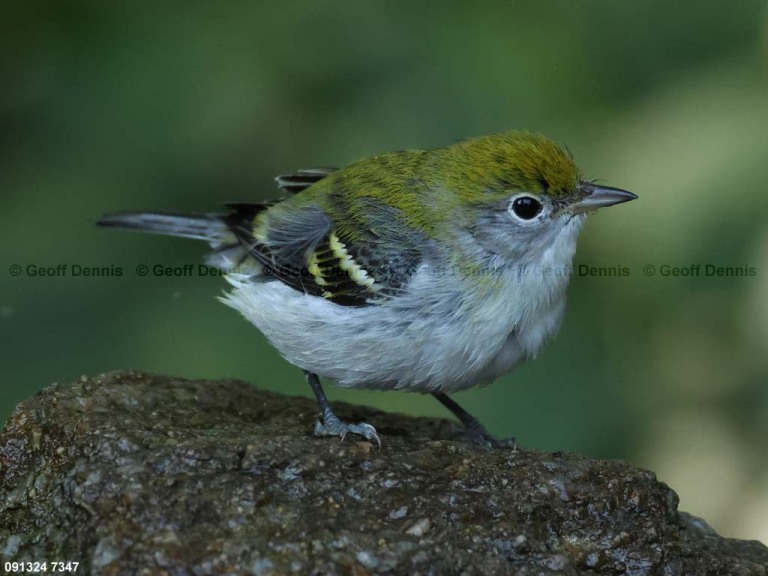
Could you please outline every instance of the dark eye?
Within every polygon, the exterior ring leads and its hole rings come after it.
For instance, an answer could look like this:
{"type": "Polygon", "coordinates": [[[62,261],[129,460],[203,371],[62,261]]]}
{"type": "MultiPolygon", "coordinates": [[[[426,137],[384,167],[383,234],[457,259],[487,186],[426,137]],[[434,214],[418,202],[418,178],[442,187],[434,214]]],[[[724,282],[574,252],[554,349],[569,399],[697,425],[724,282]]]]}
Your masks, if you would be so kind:
{"type": "Polygon", "coordinates": [[[525,196],[514,199],[512,206],[512,210],[514,211],[515,215],[524,220],[530,220],[536,217],[542,211],[542,204],[537,200],[531,197],[525,196]]]}

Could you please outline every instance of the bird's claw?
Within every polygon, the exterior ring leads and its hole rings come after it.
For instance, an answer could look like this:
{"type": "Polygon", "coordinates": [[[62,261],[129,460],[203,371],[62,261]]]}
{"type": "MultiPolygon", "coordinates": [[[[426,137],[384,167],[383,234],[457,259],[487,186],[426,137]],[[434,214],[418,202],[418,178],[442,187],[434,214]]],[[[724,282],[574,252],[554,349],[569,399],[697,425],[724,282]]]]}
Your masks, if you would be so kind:
{"type": "Polygon", "coordinates": [[[350,424],[344,422],[334,415],[329,416],[327,414],[324,422],[317,420],[314,431],[315,436],[338,436],[341,444],[349,433],[362,436],[368,440],[376,443],[379,449],[381,449],[381,442],[376,430],[372,425],[366,423],[350,424]]]}
{"type": "Polygon", "coordinates": [[[468,435],[472,442],[480,445],[486,448],[492,449],[510,449],[514,451],[517,450],[517,445],[516,438],[512,437],[508,438],[497,438],[489,433],[484,428],[478,429],[468,430],[468,435]]]}
{"type": "Polygon", "coordinates": [[[515,437],[505,438],[497,438],[490,436],[487,440],[493,448],[506,449],[517,450],[517,442],[515,437]]]}

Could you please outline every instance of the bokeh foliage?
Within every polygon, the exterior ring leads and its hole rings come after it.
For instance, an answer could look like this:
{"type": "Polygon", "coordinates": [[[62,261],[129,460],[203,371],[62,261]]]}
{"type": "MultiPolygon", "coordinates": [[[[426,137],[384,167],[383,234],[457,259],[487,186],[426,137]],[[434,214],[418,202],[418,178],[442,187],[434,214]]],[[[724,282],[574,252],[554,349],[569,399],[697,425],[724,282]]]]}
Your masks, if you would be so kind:
{"type": "MultiPolygon", "coordinates": [[[[768,419],[768,231],[765,159],[768,155],[768,9],[763,1],[681,3],[592,1],[390,2],[162,2],[102,3],[59,0],[5,3],[0,26],[0,244],[1,420],[8,416],[17,402],[53,381],[127,367],[190,377],[237,377],[292,394],[308,394],[300,373],[280,359],[258,332],[214,299],[225,288],[220,278],[137,278],[137,265],[198,263],[205,247],[182,240],[120,234],[92,227],[99,214],[120,209],[213,210],[225,201],[266,199],[276,195],[272,175],[302,167],[340,165],[380,151],[441,145],[464,137],[526,126],[566,143],[588,176],[638,192],[640,200],[594,216],[582,236],[576,264],[629,267],[629,277],[573,277],[562,335],[533,362],[488,388],[459,395],[459,399],[500,435],[516,434],[526,447],[624,459],[652,469],[681,493],[683,507],[710,520],[724,534],[768,540],[768,466],[765,455],[768,419]],[[13,264],[119,266],[125,271],[120,278],[10,277],[13,264]],[[742,278],[644,276],[646,264],[752,266],[758,275],[742,278]]],[[[330,397],[417,414],[445,414],[428,396],[329,389],[330,397]]]]}

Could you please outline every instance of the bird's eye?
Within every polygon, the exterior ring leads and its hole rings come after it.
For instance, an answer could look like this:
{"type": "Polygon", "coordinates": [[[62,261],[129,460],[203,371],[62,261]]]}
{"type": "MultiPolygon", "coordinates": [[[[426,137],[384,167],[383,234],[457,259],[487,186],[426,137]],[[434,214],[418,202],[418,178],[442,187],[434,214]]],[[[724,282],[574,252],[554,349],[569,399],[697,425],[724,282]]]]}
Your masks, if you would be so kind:
{"type": "Polygon", "coordinates": [[[516,216],[523,220],[530,220],[536,217],[542,210],[542,204],[537,200],[529,196],[522,196],[515,199],[512,203],[512,210],[516,216]]]}

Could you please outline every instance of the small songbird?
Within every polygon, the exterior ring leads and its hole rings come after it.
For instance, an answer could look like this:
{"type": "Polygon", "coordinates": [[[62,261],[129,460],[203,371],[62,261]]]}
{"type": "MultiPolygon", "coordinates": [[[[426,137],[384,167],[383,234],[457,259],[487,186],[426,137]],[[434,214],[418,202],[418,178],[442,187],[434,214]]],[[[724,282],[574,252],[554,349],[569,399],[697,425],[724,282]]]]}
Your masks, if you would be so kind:
{"type": "Polygon", "coordinates": [[[585,181],[569,152],[543,136],[520,130],[462,141],[443,148],[392,152],[360,160],[343,169],[319,168],[276,177],[277,183],[290,196],[272,202],[228,204],[229,212],[205,214],[126,212],[104,215],[97,224],[208,241],[213,249],[207,263],[222,270],[233,289],[220,300],[239,311],[262,332],[286,360],[303,370],[323,413],[315,428],[315,435],[344,437],[351,432],[381,444],[375,428],[367,423],[344,423],[334,414],[321,387],[319,376],[345,387],[428,392],[454,413],[474,440],[489,446],[514,446],[514,439],[498,440],[447,394],[489,383],[536,355],[541,345],[556,333],[562,323],[577,236],[588,212],[638,198],[634,193],[585,181]]]}

